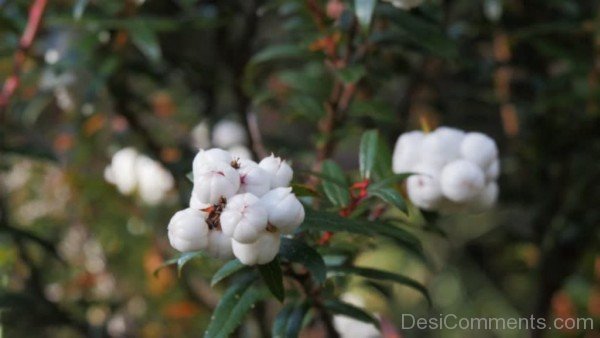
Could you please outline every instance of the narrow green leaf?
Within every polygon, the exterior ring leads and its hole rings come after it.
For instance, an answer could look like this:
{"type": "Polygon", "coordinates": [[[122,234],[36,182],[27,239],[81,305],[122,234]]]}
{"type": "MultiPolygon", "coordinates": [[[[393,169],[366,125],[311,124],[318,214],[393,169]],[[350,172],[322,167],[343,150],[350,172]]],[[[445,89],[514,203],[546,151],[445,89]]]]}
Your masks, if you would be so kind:
{"type": "Polygon", "coordinates": [[[410,287],[421,293],[426,299],[429,305],[432,306],[432,302],[427,288],[412,278],[391,272],[370,268],[338,266],[329,267],[329,271],[333,272],[337,272],[345,274],[355,274],[369,279],[389,281],[410,287]]]}
{"type": "Polygon", "coordinates": [[[146,58],[153,62],[158,62],[162,58],[162,54],[160,44],[158,39],[154,31],[143,22],[139,21],[132,21],[129,27],[129,31],[133,43],[140,51],[146,58]]]}
{"type": "Polygon", "coordinates": [[[395,207],[404,212],[407,212],[407,207],[404,199],[399,192],[392,188],[386,187],[380,188],[368,188],[368,193],[379,198],[395,207]]]}
{"type": "Polygon", "coordinates": [[[379,134],[378,141],[378,147],[375,165],[373,169],[373,180],[382,180],[392,175],[393,175],[392,168],[392,153],[385,139],[379,134]]]}
{"type": "Polygon", "coordinates": [[[279,59],[294,58],[302,58],[308,54],[309,54],[308,48],[300,46],[296,44],[290,44],[288,45],[274,45],[266,48],[262,50],[253,56],[250,62],[254,64],[258,63],[262,63],[279,59]]]}
{"type": "Polygon", "coordinates": [[[298,337],[301,330],[304,318],[310,307],[308,303],[304,303],[296,307],[290,315],[288,320],[285,337],[288,338],[294,338],[298,337]]]}
{"type": "Polygon", "coordinates": [[[237,259],[233,259],[228,262],[221,267],[213,276],[211,282],[211,286],[215,285],[224,279],[245,268],[248,267],[242,263],[237,259]]]}
{"type": "Polygon", "coordinates": [[[158,276],[158,272],[164,268],[171,265],[177,265],[178,274],[180,275],[182,269],[184,265],[192,259],[198,257],[203,257],[205,253],[199,251],[184,253],[177,257],[170,259],[162,263],[153,273],[154,277],[158,276]]]}
{"type": "Polygon", "coordinates": [[[302,264],[311,272],[312,276],[317,283],[322,284],[326,281],[326,268],[325,263],[321,255],[314,249],[303,242],[296,239],[282,238],[280,249],[280,256],[288,261],[302,264]]]}
{"type": "Polygon", "coordinates": [[[283,276],[280,264],[280,260],[277,256],[274,260],[269,263],[258,266],[258,269],[265,283],[273,295],[281,302],[283,302],[285,297],[285,291],[283,283],[283,276]]]}
{"type": "Polygon", "coordinates": [[[351,304],[337,300],[328,300],[324,302],[324,306],[328,309],[335,314],[350,317],[355,319],[366,323],[373,324],[377,328],[381,327],[379,321],[370,314],[364,310],[351,304]]]}
{"type": "Polygon", "coordinates": [[[340,232],[346,232],[371,236],[381,236],[389,238],[395,241],[398,245],[407,249],[421,259],[425,259],[420,241],[415,235],[406,230],[391,224],[344,218],[336,214],[308,209],[306,209],[306,215],[300,230],[310,230],[340,232]]]}
{"type": "Polygon", "coordinates": [[[380,181],[374,183],[369,186],[369,188],[373,189],[377,189],[389,187],[408,178],[410,176],[414,174],[409,172],[410,173],[407,173],[395,174],[384,179],[380,181]]]}
{"type": "Polygon", "coordinates": [[[252,286],[255,276],[251,279],[245,278],[232,285],[223,295],[212,315],[212,319],[204,335],[205,338],[226,338],[239,326],[247,313],[256,302],[267,297],[268,293],[252,286]]]}
{"type": "MultiPolygon", "coordinates": [[[[344,207],[348,205],[350,201],[350,195],[349,191],[347,187],[342,188],[342,187],[327,180],[323,180],[322,184],[325,194],[331,203],[335,206],[340,207],[344,207]]],[[[344,173],[342,169],[334,162],[330,160],[326,160],[322,166],[322,173],[329,177],[333,177],[340,178],[344,179],[344,173]]]]}
{"type": "Polygon", "coordinates": [[[290,316],[295,308],[296,304],[291,303],[284,306],[276,316],[272,326],[272,338],[284,338],[286,333],[287,325],[290,316]]]}
{"type": "Polygon", "coordinates": [[[354,0],[355,11],[356,15],[360,24],[364,31],[368,31],[370,26],[373,15],[374,10],[378,0],[354,0]]]}
{"type": "Polygon", "coordinates": [[[374,167],[378,149],[378,134],[377,130],[370,130],[363,133],[360,145],[359,156],[359,160],[360,172],[362,177],[368,179],[371,177],[371,173],[374,167]]]}

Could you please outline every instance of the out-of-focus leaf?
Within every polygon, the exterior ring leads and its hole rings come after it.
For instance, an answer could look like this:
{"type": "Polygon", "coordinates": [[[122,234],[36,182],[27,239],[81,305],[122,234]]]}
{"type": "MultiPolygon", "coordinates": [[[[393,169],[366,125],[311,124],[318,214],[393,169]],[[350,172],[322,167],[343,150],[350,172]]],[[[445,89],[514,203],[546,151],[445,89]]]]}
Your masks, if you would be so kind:
{"type": "Polygon", "coordinates": [[[73,8],[73,18],[76,20],[80,20],[84,13],[86,8],[89,3],[89,0],[78,0],[75,4],[73,8]]]}
{"type": "MultiPolygon", "coordinates": [[[[327,197],[332,204],[338,207],[343,207],[348,205],[350,201],[350,194],[348,188],[342,187],[327,180],[322,181],[323,190],[327,197]]],[[[345,180],[344,172],[336,163],[330,160],[325,160],[322,166],[322,173],[329,177],[335,177],[341,180],[345,180]]]]}
{"type": "Polygon", "coordinates": [[[387,187],[379,188],[374,188],[368,187],[368,193],[379,198],[388,203],[405,212],[407,211],[406,203],[405,203],[404,199],[399,192],[392,188],[387,187]]]}
{"type": "Polygon", "coordinates": [[[160,44],[155,32],[147,26],[142,22],[137,21],[133,21],[128,28],[130,33],[133,44],[137,47],[144,56],[153,62],[158,62],[162,59],[162,54],[160,44]]]}
{"type": "Polygon", "coordinates": [[[215,285],[224,279],[245,268],[248,267],[242,263],[237,259],[233,259],[228,262],[219,269],[213,276],[211,282],[211,286],[215,285]]]}
{"type": "Polygon", "coordinates": [[[370,130],[363,133],[361,140],[359,154],[359,164],[361,176],[364,178],[369,179],[371,175],[375,162],[377,156],[378,146],[378,132],[375,130],[370,130]]]}
{"type": "Polygon", "coordinates": [[[348,84],[352,84],[358,82],[367,73],[365,67],[361,65],[355,65],[347,67],[336,71],[336,75],[343,83],[348,84]]]}
{"type": "Polygon", "coordinates": [[[364,31],[368,31],[370,26],[373,15],[374,10],[378,0],[354,0],[355,11],[356,15],[360,24],[364,31]]]}
{"type": "Polygon", "coordinates": [[[426,299],[429,305],[431,306],[432,302],[427,288],[420,283],[413,279],[408,277],[391,272],[370,268],[338,266],[337,266],[327,268],[330,272],[346,274],[352,274],[361,276],[370,279],[386,281],[390,281],[396,283],[410,287],[421,293],[426,299]]]}
{"type": "Polygon", "coordinates": [[[307,170],[298,170],[299,173],[317,177],[323,180],[325,180],[336,185],[341,188],[348,188],[348,184],[344,177],[335,177],[321,173],[316,172],[307,170]]]}
{"type": "Polygon", "coordinates": [[[159,271],[165,267],[176,264],[177,266],[178,274],[181,274],[181,271],[185,264],[191,260],[191,259],[204,256],[203,252],[198,251],[196,252],[192,252],[184,253],[180,256],[166,261],[157,268],[153,273],[155,277],[157,276],[159,271]]]}
{"type": "Polygon", "coordinates": [[[259,63],[281,59],[296,58],[301,58],[305,56],[311,52],[305,47],[300,46],[296,44],[290,44],[288,45],[276,45],[270,46],[262,50],[253,56],[250,62],[254,64],[259,63]]]}
{"type": "Polygon", "coordinates": [[[273,295],[281,302],[283,302],[285,297],[285,291],[283,283],[283,276],[280,264],[280,260],[277,256],[274,260],[269,263],[258,266],[258,269],[265,283],[273,295]]]}
{"type": "Polygon", "coordinates": [[[213,313],[211,321],[204,335],[205,338],[226,338],[239,326],[247,313],[256,302],[267,297],[268,293],[257,288],[252,285],[253,280],[245,279],[239,281],[228,289],[222,297],[213,313]]]}
{"type": "Polygon", "coordinates": [[[364,310],[351,304],[337,300],[332,300],[324,301],[324,306],[328,309],[333,313],[337,315],[341,315],[349,317],[366,323],[373,324],[378,329],[380,325],[378,320],[364,310]]]}
{"type": "Polygon", "coordinates": [[[288,261],[302,264],[310,271],[314,280],[320,284],[324,283],[326,278],[326,267],[322,256],[314,249],[303,242],[296,239],[282,238],[280,250],[280,256],[288,261]]]}
{"type": "Polygon", "coordinates": [[[305,220],[301,226],[301,230],[331,231],[334,232],[346,232],[371,236],[382,236],[394,240],[398,245],[407,249],[421,259],[425,259],[421,243],[419,239],[413,234],[399,227],[389,224],[377,222],[364,221],[355,219],[344,218],[336,214],[308,209],[307,208],[305,220]]]}
{"type": "Polygon", "coordinates": [[[319,193],[311,187],[307,185],[301,184],[292,184],[292,188],[295,195],[299,197],[305,197],[303,196],[310,197],[315,197],[319,196],[319,193]]]}
{"type": "Polygon", "coordinates": [[[277,315],[273,323],[272,327],[272,331],[271,333],[273,338],[284,338],[286,333],[287,325],[290,316],[295,308],[296,304],[291,303],[284,306],[277,315]]]}
{"type": "Polygon", "coordinates": [[[305,302],[294,309],[290,315],[287,324],[285,336],[287,338],[294,338],[298,337],[301,330],[304,318],[310,307],[308,303],[305,302]]]}
{"type": "Polygon", "coordinates": [[[414,174],[415,173],[402,173],[400,174],[394,174],[378,182],[376,182],[370,185],[370,188],[377,189],[388,187],[389,187],[399,182],[401,182],[408,178],[410,176],[414,174]]]}

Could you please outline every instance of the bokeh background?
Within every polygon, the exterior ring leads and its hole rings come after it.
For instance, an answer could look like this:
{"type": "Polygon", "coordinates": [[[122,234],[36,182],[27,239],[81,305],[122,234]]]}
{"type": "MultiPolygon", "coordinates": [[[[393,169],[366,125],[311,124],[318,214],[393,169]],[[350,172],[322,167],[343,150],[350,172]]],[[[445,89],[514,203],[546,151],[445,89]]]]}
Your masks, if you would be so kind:
{"type": "MultiPolygon", "coordinates": [[[[22,35],[31,24],[29,9],[44,1],[0,0],[0,80],[20,80],[14,93],[4,88],[0,97],[0,330],[5,337],[196,337],[201,335],[219,298],[221,288],[212,289],[207,281],[221,263],[202,259],[191,262],[178,277],[176,269],[155,270],[175,255],[167,241],[166,226],[172,213],[188,203],[191,186],[186,177],[198,147],[209,147],[218,122],[238,123],[226,132],[237,136],[239,125],[245,131],[245,147],[257,157],[274,151],[290,160],[296,168],[311,168],[324,137],[333,137],[337,142],[330,155],[350,173],[356,170],[359,136],[364,129],[377,128],[392,146],[398,135],[407,130],[444,125],[485,132],[497,141],[501,154],[500,201],[494,210],[478,215],[430,215],[429,224],[416,225],[432,264],[426,265],[397,248],[383,246],[364,253],[358,261],[412,276],[429,287],[435,306],[429,309],[418,294],[398,285],[387,297],[362,289],[358,281],[353,291],[365,296],[369,308],[399,323],[402,312],[424,317],[450,313],[470,317],[503,317],[594,318],[596,330],[555,330],[537,334],[524,331],[402,330],[405,337],[600,337],[600,64],[600,5],[599,1],[527,0],[428,0],[408,12],[381,0],[369,26],[356,36],[349,34],[354,1],[315,0],[58,0],[45,3],[41,25],[29,45],[23,45],[22,35]],[[116,151],[130,146],[151,160],[150,169],[137,176],[172,178],[172,183],[148,198],[141,185],[124,195],[105,171],[116,151]],[[341,82],[353,84],[343,120],[337,121],[334,133],[324,136],[322,123],[331,89],[341,82]],[[338,72],[335,60],[349,65],[338,72]]],[[[253,318],[235,334],[241,337],[256,337],[256,323],[253,318]]],[[[318,337],[318,333],[306,331],[304,337],[318,337]]]]}

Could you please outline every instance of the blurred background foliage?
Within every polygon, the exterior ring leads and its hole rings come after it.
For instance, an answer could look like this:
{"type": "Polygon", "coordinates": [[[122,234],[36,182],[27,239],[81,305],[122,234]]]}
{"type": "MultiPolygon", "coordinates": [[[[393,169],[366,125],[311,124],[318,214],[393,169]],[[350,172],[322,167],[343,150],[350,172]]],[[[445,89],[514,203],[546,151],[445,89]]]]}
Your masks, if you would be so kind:
{"type": "MultiPolygon", "coordinates": [[[[600,9],[598,1],[526,0],[430,0],[407,12],[383,1],[356,22],[352,12],[363,13],[373,1],[305,0],[108,0],[48,1],[39,31],[30,47],[19,44],[33,1],[0,0],[0,79],[19,78],[19,87],[0,108],[0,169],[2,184],[0,230],[0,299],[2,331],[7,337],[67,337],[90,336],[194,337],[202,333],[220,294],[206,282],[219,263],[200,259],[184,269],[179,278],[175,269],[162,269],[155,278],[153,272],[174,254],[166,239],[166,225],[172,212],[187,204],[191,186],[185,178],[196,150],[189,134],[202,120],[211,125],[224,118],[236,120],[250,130],[250,148],[258,156],[274,151],[293,161],[294,167],[308,169],[326,158],[333,158],[347,170],[355,172],[360,131],[377,127],[391,145],[401,132],[427,126],[447,125],[490,133],[499,144],[502,159],[501,198],[496,210],[475,216],[453,215],[428,220],[439,228],[438,234],[418,230],[432,264],[426,265],[397,249],[380,246],[359,256],[356,263],[405,273],[428,285],[435,305],[430,310],[416,292],[398,286],[385,298],[355,280],[347,287],[367,296],[367,307],[399,323],[402,313],[437,316],[446,313],[476,317],[548,316],[565,318],[592,317],[600,328],[600,100],[600,9]],[[162,204],[150,206],[133,197],[123,196],[103,180],[103,170],[116,150],[131,145],[160,162],[175,176],[176,186],[162,204]],[[19,50],[26,54],[21,63],[14,61],[19,50]]],[[[521,331],[475,332],[457,330],[427,331],[402,331],[407,337],[518,337],[530,335],[521,331]]],[[[600,337],[597,330],[558,330],[544,333],[549,337],[600,337]]],[[[259,322],[252,317],[236,335],[257,336],[259,322]]]]}

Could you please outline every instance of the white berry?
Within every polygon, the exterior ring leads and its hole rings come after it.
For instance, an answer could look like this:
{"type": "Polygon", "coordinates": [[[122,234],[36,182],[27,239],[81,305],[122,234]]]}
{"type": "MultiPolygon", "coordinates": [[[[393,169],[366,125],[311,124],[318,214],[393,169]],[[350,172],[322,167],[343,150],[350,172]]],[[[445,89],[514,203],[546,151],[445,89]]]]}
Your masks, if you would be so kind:
{"type": "Polygon", "coordinates": [[[168,235],[171,246],[181,252],[186,252],[204,249],[208,246],[208,235],[209,229],[206,221],[205,214],[198,210],[188,208],[175,213],[171,219],[168,226],[168,235]]]}
{"type": "Polygon", "coordinates": [[[472,212],[482,212],[487,210],[494,206],[498,198],[499,190],[497,183],[493,182],[487,184],[484,188],[471,202],[469,206],[472,212]]]}
{"type": "Polygon", "coordinates": [[[194,189],[193,191],[195,195],[201,203],[209,203],[213,204],[218,202],[221,197],[229,198],[237,192],[240,186],[240,177],[238,172],[232,167],[230,163],[218,162],[213,162],[200,165],[194,172],[194,189]]]}
{"type": "Polygon", "coordinates": [[[247,141],[246,131],[242,125],[234,121],[228,120],[221,120],[214,126],[212,139],[214,146],[223,148],[227,148],[238,145],[244,145],[247,141]]]}
{"type": "Polygon", "coordinates": [[[214,148],[206,150],[200,150],[195,157],[193,161],[192,167],[194,175],[199,171],[201,167],[205,165],[214,163],[219,162],[230,164],[233,159],[230,153],[224,150],[217,148],[214,148]]]}
{"type": "Polygon", "coordinates": [[[111,175],[119,191],[123,194],[127,195],[133,193],[137,184],[137,178],[135,170],[135,165],[138,153],[134,148],[128,147],[118,151],[113,155],[111,167],[112,175],[111,175]]]}
{"type": "Polygon", "coordinates": [[[410,172],[419,159],[420,148],[424,135],[422,131],[413,131],[402,134],[396,142],[392,160],[393,164],[393,171],[396,173],[410,172]]]}
{"type": "Polygon", "coordinates": [[[486,168],[498,157],[498,150],[493,139],[486,135],[478,132],[469,132],[465,137],[461,144],[460,149],[461,155],[463,158],[476,164],[482,168],[486,168]]]}
{"type": "Polygon", "coordinates": [[[267,157],[260,161],[259,166],[269,173],[271,176],[271,188],[284,187],[289,186],[293,176],[293,171],[291,167],[282,159],[271,154],[271,156],[267,157]]]}
{"type": "Polygon", "coordinates": [[[268,214],[268,222],[279,229],[283,234],[290,234],[294,232],[303,221],[305,216],[304,207],[292,192],[292,188],[284,188],[283,187],[273,189],[261,198],[260,202],[264,207],[268,214]]]}
{"type": "Polygon", "coordinates": [[[477,195],[483,188],[485,181],[483,171],[476,165],[471,162],[464,160],[457,160],[446,165],[442,171],[441,180],[441,186],[443,194],[449,199],[455,202],[465,202],[477,195]]]}
{"type": "Polygon", "coordinates": [[[454,128],[445,127],[441,127],[426,135],[423,139],[420,150],[421,154],[421,161],[431,164],[442,166],[460,157],[460,145],[464,137],[464,132],[454,128]]]}
{"type": "Polygon", "coordinates": [[[251,243],[257,240],[259,235],[267,229],[267,212],[263,206],[259,203],[259,198],[249,193],[236,195],[228,200],[227,204],[220,216],[221,227],[224,234],[241,243],[251,243]]]}
{"type": "Polygon", "coordinates": [[[437,166],[422,163],[415,166],[412,170],[419,174],[410,176],[407,180],[407,192],[410,199],[417,207],[427,210],[433,210],[437,208],[443,198],[442,192],[439,180],[440,170],[437,166]]]}
{"type": "Polygon", "coordinates": [[[233,257],[232,245],[232,241],[230,237],[226,236],[222,231],[214,230],[210,230],[208,236],[208,245],[206,249],[206,252],[213,257],[221,259],[227,259],[233,257]]]}
{"type": "Polygon", "coordinates": [[[239,193],[251,193],[257,197],[261,197],[270,190],[271,176],[265,170],[260,167],[253,161],[240,159],[238,161],[239,167],[238,172],[240,175],[240,184],[239,193]]]}
{"type": "Polygon", "coordinates": [[[265,264],[271,262],[277,254],[279,250],[281,240],[278,232],[272,232],[264,231],[255,242],[248,244],[240,243],[234,240],[232,242],[233,253],[243,264],[248,265],[265,264]]]}

